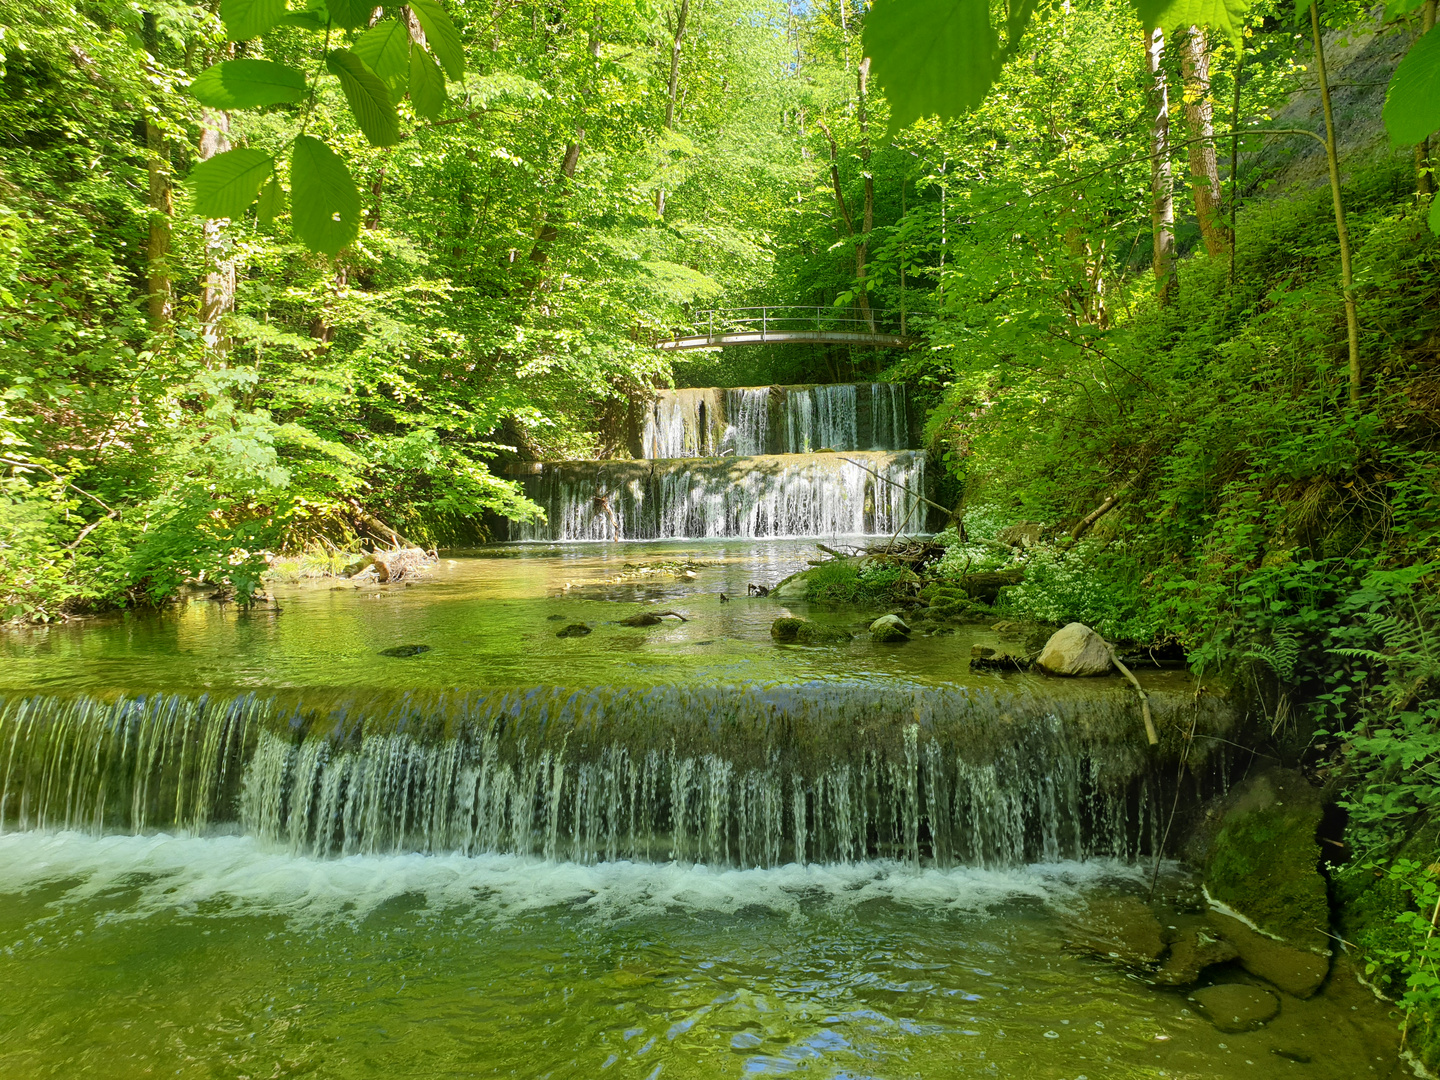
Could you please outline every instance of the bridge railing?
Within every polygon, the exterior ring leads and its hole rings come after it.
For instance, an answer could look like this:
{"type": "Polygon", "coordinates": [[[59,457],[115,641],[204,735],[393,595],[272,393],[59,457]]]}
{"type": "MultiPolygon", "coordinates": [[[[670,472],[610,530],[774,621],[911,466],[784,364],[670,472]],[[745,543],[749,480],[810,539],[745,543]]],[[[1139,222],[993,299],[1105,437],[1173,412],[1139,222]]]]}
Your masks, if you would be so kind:
{"type": "Polygon", "coordinates": [[[701,337],[716,339],[735,334],[758,334],[762,341],[770,337],[803,333],[874,335],[899,335],[901,330],[899,314],[879,309],[864,310],[857,307],[836,307],[828,305],[785,305],[696,310],[691,327],[675,328],[672,332],[673,338],[701,337]]]}

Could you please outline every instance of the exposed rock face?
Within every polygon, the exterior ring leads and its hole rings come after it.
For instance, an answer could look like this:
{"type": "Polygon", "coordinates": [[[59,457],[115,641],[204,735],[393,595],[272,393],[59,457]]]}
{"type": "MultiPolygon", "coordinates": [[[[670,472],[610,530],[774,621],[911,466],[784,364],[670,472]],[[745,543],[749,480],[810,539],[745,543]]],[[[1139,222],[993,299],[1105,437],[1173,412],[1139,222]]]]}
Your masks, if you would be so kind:
{"type": "Polygon", "coordinates": [[[1205,888],[1210,899],[1230,911],[1212,910],[1211,923],[1237,948],[1242,966],[1287,992],[1305,998],[1316,991],[1328,973],[1331,952],[1328,939],[1329,909],[1326,884],[1318,869],[1320,854],[1316,836],[1323,810],[1319,793],[1297,772],[1273,769],[1248,779],[1229,794],[1221,811],[1220,826],[1205,855],[1205,888]]]}
{"type": "Polygon", "coordinates": [[[1066,676],[1085,677],[1109,674],[1112,666],[1108,648],[1099,634],[1083,624],[1076,622],[1067,625],[1050,637],[1036,662],[1037,666],[1052,674],[1066,676]]]}
{"type": "Polygon", "coordinates": [[[771,636],[777,643],[788,644],[831,644],[850,640],[851,636],[848,632],[837,628],[822,626],[803,619],[788,617],[781,617],[772,623],[771,636]]]}
{"type": "Polygon", "coordinates": [[[1026,520],[1019,522],[1000,531],[995,537],[998,542],[1012,547],[1027,548],[1034,546],[1039,543],[1043,526],[1039,523],[1026,520]]]}
{"type": "Polygon", "coordinates": [[[1243,984],[1219,984],[1195,990],[1190,996],[1200,1013],[1222,1032],[1235,1033],[1255,1030],[1276,1016],[1281,1008],[1277,996],[1262,988],[1243,984]]]}
{"type": "Polygon", "coordinates": [[[903,622],[897,614],[887,614],[875,620],[869,627],[872,640],[884,643],[895,643],[907,641],[911,632],[910,627],[903,622]]]}

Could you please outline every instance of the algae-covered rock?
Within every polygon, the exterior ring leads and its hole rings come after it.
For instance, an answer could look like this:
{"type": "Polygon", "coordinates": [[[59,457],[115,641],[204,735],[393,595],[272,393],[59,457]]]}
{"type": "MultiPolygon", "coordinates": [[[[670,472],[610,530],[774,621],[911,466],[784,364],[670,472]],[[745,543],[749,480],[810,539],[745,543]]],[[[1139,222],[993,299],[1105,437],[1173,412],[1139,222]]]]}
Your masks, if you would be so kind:
{"type": "Polygon", "coordinates": [[[875,620],[869,627],[872,640],[883,643],[896,643],[908,641],[911,631],[910,627],[896,614],[887,614],[875,620]]]}
{"type": "Polygon", "coordinates": [[[557,638],[570,638],[586,636],[592,633],[592,628],[585,624],[581,623],[567,625],[556,633],[557,638]]]}
{"type": "Polygon", "coordinates": [[[1149,905],[1136,898],[1120,896],[1090,900],[1082,916],[1074,919],[1069,936],[1070,946],[1100,957],[1131,965],[1149,965],[1159,959],[1165,948],[1161,924],[1149,905]]]}
{"type": "Polygon", "coordinates": [[[1037,666],[1052,674],[1065,676],[1082,677],[1105,675],[1111,671],[1111,661],[1108,647],[1098,633],[1081,623],[1072,622],[1053,634],[1047,642],[1036,662],[1037,666]]]}
{"type": "Polygon", "coordinates": [[[1197,1006],[1197,1010],[1219,1030],[1228,1033],[1237,1033],[1256,1030],[1275,1017],[1280,1012],[1280,1002],[1276,996],[1263,988],[1242,984],[1221,984],[1197,989],[1189,998],[1197,1006]]]}
{"type": "Polygon", "coordinates": [[[1297,773],[1273,768],[1249,779],[1230,793],[1221,812],[1221,823],[1205,857],[1204,877],[1207,896],[1216,908],[1211,915],[1212,925],[1235,946],[1246,969],[1297,996],[1308,996],[1318,988],[1328,971],[1330,953],[1328,889],[1319,869],[1320,852],[1316,836],[1322,813],[1320,794],[1297,773]]]}
{"type": "Polygon", "coordinates": [[[1210,923],[1220,935],[1234,946],[1241,964],[1247,971],[1269,982],[1284,992],[1300,998],[1309,998],[1320,988],[1329,972],[1330,958],[1329,950],[1301,947],[1256,931],[1242,921],[1220,911],[1212,911],[1209,916],[1210,923]]]}
{"type": "Polygon", "coordinates": [[[808,586],[807,577],[808,571],[802,571],[784,579],[769,591],[768,596],[779,599],[803,599],[807,596],[808,586]]]}
{"type": "Polygon", "coordinates": [[[828,644],[844,642],[851,639],[850,633],[842,629],[818,625],[807,620],[790,617],[782,617],[773,621],[771,629],[771,636],[777,643],[814,644],[828,644]]]}
{"type": "Polygon", "coordinates": [[[1030,659],[1022,653],[976,644],[971,646],[970,670],[1021,671],[1030,668],[1030,659]]]}
{"type": "Polygon", "coordinates": [[[407,658],[422,654],[431,650],[431,646],[420,644],[412,644],[392,647],[380,651],[379,655],[392,658],[407,658]]]}
{"type": "Polygon", "coordinates": [[[1220,936],[1204,919],[1192,916],[1180,918],[1173,930],[1168,954],[1154,978],[1156,984],[1168,986],[1189,986],[1194,984],[1206,968],[1236,959],[1239,954],[1237,948],[1229,941],[1220,936]]]}

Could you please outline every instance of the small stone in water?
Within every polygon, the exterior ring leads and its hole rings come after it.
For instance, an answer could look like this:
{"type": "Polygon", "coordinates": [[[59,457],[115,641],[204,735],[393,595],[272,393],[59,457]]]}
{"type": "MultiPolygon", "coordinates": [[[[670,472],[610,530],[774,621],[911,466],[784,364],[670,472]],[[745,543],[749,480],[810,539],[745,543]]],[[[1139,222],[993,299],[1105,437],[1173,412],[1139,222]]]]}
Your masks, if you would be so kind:
{"type": "Polygon", "coordinates": [[[547,621],[561,621],[567,618],[563,615],[559,614],[553,614],[547,617],[547,621]]]}
{"type": "Polygon", "coordinates": [[[396,658],[403,658],[412,657],[425,652],[431,651],[431,647],[427,645],[403,645],[381,650],[378,655],[396,658]]]}
{"type": "Polygon", "coordinates": [[[556,636],[562,638],[581,637],[589,634],[593,631],[588,625],[581,623],[568,625],[556,633],[556,636]]]}

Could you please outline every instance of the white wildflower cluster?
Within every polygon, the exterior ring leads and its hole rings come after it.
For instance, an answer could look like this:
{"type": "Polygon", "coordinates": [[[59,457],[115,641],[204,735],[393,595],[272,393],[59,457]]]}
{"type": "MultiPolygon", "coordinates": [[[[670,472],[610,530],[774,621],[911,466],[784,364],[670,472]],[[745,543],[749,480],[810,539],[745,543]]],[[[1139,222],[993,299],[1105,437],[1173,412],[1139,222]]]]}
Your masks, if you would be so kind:
{"type": "Polygon", "coordinates": [[[983,504],[966,508],[964,521],[969,542],[961,542],[955,528],[949,528],[935,536],[935,540],[947,548],[945,555],[930,567],[930,572],[939,578],[954,579],[965,574],[999,569],[1010,564],[1015,558],[1014,554],[993,542],[996,535],[1009,524],[1005,511],[992,504],[983,504]]]}

